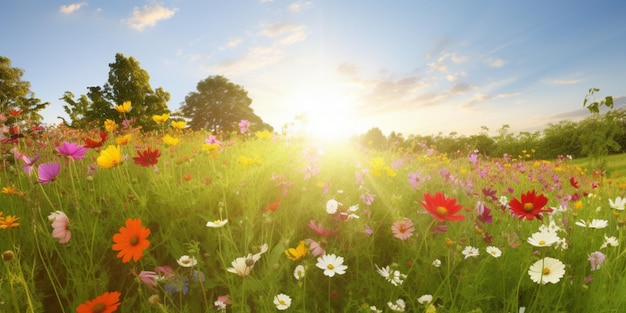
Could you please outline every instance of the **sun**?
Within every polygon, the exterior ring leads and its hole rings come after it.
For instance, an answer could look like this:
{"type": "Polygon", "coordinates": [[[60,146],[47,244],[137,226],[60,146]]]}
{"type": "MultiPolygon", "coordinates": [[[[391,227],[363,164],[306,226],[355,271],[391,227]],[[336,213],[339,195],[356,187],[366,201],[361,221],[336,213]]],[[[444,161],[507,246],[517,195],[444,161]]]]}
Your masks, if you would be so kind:
{"type": "Polygon", "coordinates": [[[319,142],[331,142],[344,141],[355,135],[358,135],[360,125],[356,117],[355,110],[356,101],[353,96],[336,88],[329,88],[324,90],[318,90],[302,91],[293,99],[293,103],[297,103],[296,108],[296,127],[301,134],[308,139],[319,142]]]}

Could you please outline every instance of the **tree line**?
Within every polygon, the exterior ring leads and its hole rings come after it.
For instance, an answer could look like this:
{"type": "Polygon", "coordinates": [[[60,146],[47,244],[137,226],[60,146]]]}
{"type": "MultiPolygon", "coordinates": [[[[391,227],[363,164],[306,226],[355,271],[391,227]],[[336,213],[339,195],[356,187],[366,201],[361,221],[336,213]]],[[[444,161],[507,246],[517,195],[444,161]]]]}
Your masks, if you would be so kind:
{"type": "MultiPolygon", "coordinates": [[[[148,72],[142,68],[136,59],[117,52],[114,62],[109,64],[108,80],[101,86],[87,86],[87,93],[76,97],[71,91],[66,91],[60,99],[64,101],[63,109],[69,118],[59,117],[66,126],[79,129],[84,129],[96,127],[103,128],[104,121],[110,120],[119,124],[126,123],[145,131],[155,130],[158,126],[152,119],[153,115],[170,114],[173,119],[186,120],[190,128],[194,130],[204,129],[214,132],[234,130],[238,122],[248,119],[251,131],[266,129],[272,131],[273,127],[262,120],[251,107],[252,100],[244,88],[219,75],[208,77],[197,84],[196,89],[188,94],[178,110],[171,112],[167,104],[171,95],[161,87],[154,89],[150,85],[148,72]],[[115,107],[129,101],[132,108],[127,112],[119,112],[115,107]]],[[[50,104],[35,98],[30,88],[30,83],[22,80],[24,70],[12,67],[9,58],[0,56],[0,94],[1,112],[19,112],[20,119],[36,123],[42,122],[43,118],[39,113],[50,104]]],[[[5,124],[14,124],[11,120],[5,124]]]]}

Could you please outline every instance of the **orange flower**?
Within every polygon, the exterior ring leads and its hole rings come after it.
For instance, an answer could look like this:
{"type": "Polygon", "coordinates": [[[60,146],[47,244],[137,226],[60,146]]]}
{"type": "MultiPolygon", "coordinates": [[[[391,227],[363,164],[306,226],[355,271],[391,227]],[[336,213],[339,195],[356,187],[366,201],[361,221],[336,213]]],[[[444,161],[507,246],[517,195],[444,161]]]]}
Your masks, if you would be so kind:
{"type": "Polygon", "coordinates": [[[141,219],[126,219],[126,227],[120,227],[119,233],[114,234],[113,238],[114,244],[112,248],[115,251],[120,251],[117,255],[118,258],[122,258],[122,263],[127,263],[132,258],[136,263],[143,255],[143,250],[148,248],[150,246],[150,242],[146,239],[150,234],[150,230],[141,225],[141,219]]]}
{"type": "Polygon", "coordinates": [[[18,227],[20,224],[18,223],[19,217],[9,215],[3,218],[0,217],[0,229],[5,229],[18,227]]]}
{"type": "Polygon", "coordinates": [[[111,313],[117,310],[118,306],[120,305],[119,300],[121,293],[116,291],[114,292],[106,292],[92,300],[87,301],[77,307],[77,313],[93,313],[97,312],[102,313],[111,313]]]}

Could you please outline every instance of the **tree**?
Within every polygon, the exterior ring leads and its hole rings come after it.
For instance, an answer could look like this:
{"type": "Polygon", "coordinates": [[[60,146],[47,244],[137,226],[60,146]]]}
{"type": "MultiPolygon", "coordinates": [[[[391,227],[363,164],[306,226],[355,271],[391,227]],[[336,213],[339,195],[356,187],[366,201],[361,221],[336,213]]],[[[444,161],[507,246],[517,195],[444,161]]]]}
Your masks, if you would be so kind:
{"type": "Polygon", "coordinates": [[[360,136],[360,143],[365,146],[370,147],[376,150],[382,150],[386,149],[387,145],[387,139],[383,132],[378,127],[374,127],[369,130],[364,134],[360,136]]]}
{"type": "Polygon", "coordinates": [[[34,93],[30,89],[30,82],[21,79],[24,74],[24,70],[17,68],[11,67],[11,59],[0,55],[0,113],[8,113],[10,110],[21,111],[18,117],[10,117],[6,124],[12,124],[16,118],[23,120],[29,120],[32,122],[39,122],[44,119],[38,112],[42,110],[50,104],[47,102],[42,103],[40,99],[34,97],[34,93]]]}
{"type": "Polygon", "coordinates": [[[615,139],[621,134],[623,130],[620,125],[622,119],[614,115],[609,113],[613,106],[613,98],[610,96],[605,97],[604,100],[590,102],[593,98],[594,93],[598,92],[599,88],[590,88],[587,96],[584,97],[583,106],[590,111],[591,116],[583,121],[581,128],[583,132],[580,137],[582,145],[582,152],[590,157],[592,161],[592,168],[603,171],[607,168],[606,158],[611,150],[618,151],[622,148],[615,139]],[[602,116],[599,109],[605,105],[609,111],[602,116]]]}
{"type": "Polygon", "coordinates": [[[135,125],[146,131],[156,129],[157,125],[152,119],[152,115],[168,113],[167,103],[171,95],[160,87],[155,90],[150,86],[148,73],[140,67],[139,62],[132,57],[126,57],[118,52],[115,57],[115,62],[108,65],[110,69],[107,82],[102,86],[92,86],[87,88],[88,92],[86,96],[81,96],[76,102],[72,93],[67,91],[61,99],[68,103],[63,108],[72,120],[71,126],[82,127],[94,122],[101,125],[104,120],[109,119],[120,122],[125,119],[134,120],[135,125]],[[132,108],[128,113],[120,114],[113,107],[126,101],[131,101],[132,108]]]}
{"type": "Polygon", "coordinates": [[[251,123],[250,130],[254,130],[267,129],[273,132],[273,127],[263,122],[261,118],[255,114],[251,106],[252,100],[248,97],[247,92],[244,88],[231,82],[225,77],[219,75],[217,76],[210,76],[198,83],[195,91],[191,92],[185,97],[185,101],[181,107],[181,112],[183,116],[189,120],[188,124],[192,130],[206,129],[214,133],[233,130],[241,120],[247,120],[251,123]]]}

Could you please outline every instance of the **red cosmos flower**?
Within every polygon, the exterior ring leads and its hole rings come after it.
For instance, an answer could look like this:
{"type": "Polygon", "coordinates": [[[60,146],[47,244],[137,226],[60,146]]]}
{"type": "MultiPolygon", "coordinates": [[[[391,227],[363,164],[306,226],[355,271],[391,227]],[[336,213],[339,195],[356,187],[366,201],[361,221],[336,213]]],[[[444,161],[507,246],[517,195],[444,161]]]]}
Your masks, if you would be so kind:
{"type": "Polygon", "coordinates": [[[10,111],[10,115],[13,117],[19,116],[23,111],[22,109],[16,109],[18,110],[12,109],[10,111]]]}
{"type": "Polygon", "coordinates": [[[100,134],[100,141],[96,141],[91,139],[87,137],[84,137],[85,143],[84,147],[87,148],[98,148],[102,146],[106,140],[108,135],[106,131],[101,131],[100,134]]]}
{"type": "Polygon", "coordinates": [[[143,152],[138,150],[136,151],[138,155],[138,157],[133,157],[134,163],[140,165],[144,167],[147,167],[158,164],[158,158],[160,157],[160,153],[158,149],[152,150],[149,146],[148,149],[144,150],[143,152]]]}
{"type": "Polygon", "coordinates": [[[521,195],[521,201],[515,198],[514,198],[509,202],[509,206],[511,211],[514,215],[518,215],[520,220],[524,218],[528,220],[532,220],[536,217],[537,219],[542,220],[541,212],[552,212],[552,208],[544,209],[542,208],[547,204],[548,200],[543,194],[539,195],[536,195],[536,191],[533,190],[521,195]]]}
{"type": "Polygon", "coordinates": [[[266,212],[272,211],[273,212],[277,210],[281,202],[281,200],[282,199],[278,198],[277,199],[275,202],[271,203],[264,208],[263,210],[264,214],[266,212]]]}
{"type": "Polygon", "coordinates": [[[571,185],[576,189],[580,188],[579,187],[578,182],[575,178],[575,177],[571,176],[573,177],[570,177],[570,181],[569,179],[571,185]]]}
{"type": "Polygon", "coordinates": [[[464,215],[454,215],[462,209],[462,205],[456,203],[456,199],[452,198],[448,198],[439,192],[435,192],[437,193],[433,196],[427,193],[424,194],[425,201],[420,202],[421,204],[430,214],[441,222],[443,222],[447,220],[452,221],[459,221],[464,219],[464,215]]]}
{"type": "Polygon", "coordinates": [[[92,300],[85,302],[77,307],[76,311],[79,313],[91,313],[95,312],[110,313],[115,312],[120,304],[119,300],[121,293],[116,291],[114,292],[106,292],[92,300]]]}

